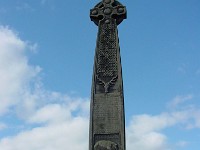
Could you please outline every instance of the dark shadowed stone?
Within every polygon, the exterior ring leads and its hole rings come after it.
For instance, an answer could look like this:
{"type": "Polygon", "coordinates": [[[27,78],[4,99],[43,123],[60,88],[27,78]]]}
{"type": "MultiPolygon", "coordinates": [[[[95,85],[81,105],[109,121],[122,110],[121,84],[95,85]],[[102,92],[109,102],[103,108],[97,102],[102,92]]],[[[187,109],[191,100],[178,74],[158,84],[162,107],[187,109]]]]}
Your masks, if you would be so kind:
{"type": "Polygon", "coordinates": [[[120,13],[124,12],[124,8],[119,8],[118,11],[120,13]]]}
{"type": "Polygon", "coordinates": [[[104,11],[105,14],[108,15],[112,13],[112,10],[110,8],[106,8],[104,11]]]}
{"type": "Polygon", "coordinates": [[[98,11],[97,10],[93,10],[92,13],[92,15],[97,15],[98,13],[98,11]]]}
{"type": "Polygon", "coordinates": [[[105,3],[109,4],[111,1],[112,0],[104,0],[105,3]]]}
{"type": "Polygon", "coordinates": [[[108,20],[106,20],[105,23],[108,24],[111,22],[108,20]]]}

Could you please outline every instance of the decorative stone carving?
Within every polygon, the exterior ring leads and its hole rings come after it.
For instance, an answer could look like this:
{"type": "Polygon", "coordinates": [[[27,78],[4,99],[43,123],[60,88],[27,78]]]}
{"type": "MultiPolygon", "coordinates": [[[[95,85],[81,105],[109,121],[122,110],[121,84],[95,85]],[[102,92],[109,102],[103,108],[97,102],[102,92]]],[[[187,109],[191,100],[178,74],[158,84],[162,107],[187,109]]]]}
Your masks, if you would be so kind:
{"type": "Polygon", "coordinates": [[[122,19],[126,19],[127,16],[126,9],[121,3],[115,0],[103,0],[103,1],[99,3],[92,9],[91,9],[90,13],[90,17],[93,22],[98,26],[99,25],[99,21],[100,21],[107,18],[112,18],[116,20],[117,25],[118,25],[124,20],[122,19]]]}
{"type": "Polygon", "coordinates": [[[111,20],[110,23],[106,23],[100,24],[99,29],[100,27],[98,47],[97,58],[97,70],[96,74],[97,80],[101,86],[102,84],[103,86],[106,94],[107,93],[109,92],[109,87],[113,85],[114,85],[117,80],[118,74],[118,67],[117,50],[116,28],[116,24],[114,20],[111,20]]]}

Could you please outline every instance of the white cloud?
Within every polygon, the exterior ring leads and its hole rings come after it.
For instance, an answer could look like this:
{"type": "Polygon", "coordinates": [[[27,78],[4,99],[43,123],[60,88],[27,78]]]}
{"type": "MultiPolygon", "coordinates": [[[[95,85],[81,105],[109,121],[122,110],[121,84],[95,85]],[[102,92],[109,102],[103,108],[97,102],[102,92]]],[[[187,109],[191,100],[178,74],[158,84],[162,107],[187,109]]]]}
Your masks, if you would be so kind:
{"type": "MultiPolygon", "coordinates": [[[[36,107],[32,113],[23,117],[27,123],[23,124],[28,126],[31,125],[38,126],[31,129],[25,130],[21,130],[18,134],[11,137],[5,137],[0,140],[0,145],[1,149],[6,150],[53,150],[57,149],[62,150],[77,150],[88,149],[89,121],[88,117],[89,105],[89,101],[84,99],[78,98],[71,98],[65,95],[63,95],[54,92],[50,93],[49,91],[49,96],[46,92],[43,96],[43,98],[46,98],[46,101],[50,100],[50,102],[43,103],[36,107]],[[53,100],[57,99],[57,101],[53,100]]],[[[22,115],[23,111],[19,113],[22,115]]],[[[38,96],[41,97],[41,95],[38,96]]]]}
{"type": "Polygon", "coordinates": [[[160,149],[164,150],[168,150],[167,141],[167,137],[163,134],[156,132],[151,132],[144,134],[139,135],[135,134],[134,134],[133,130],[131,133],[128,127],[127,138],[127,150],[132,150],[133,148],[139,150],[160,150],[160,149]]]}
{"type": "MultiPolygon", "coordinates": [[[[172,127],[176,127],[177,128],[177,132],[182,132],[178,129],[184,130],[182,129],[189,130],[199,128],[200,128],[199,124],[200,122],[200,109],[198,108],[190,108],[186,107],[185,109],[181,110],[172,111],[166,112],[156,115],[148,115],[148,114],[133,116],[133,117],[130,123],[127,128],[127,150],[131,150],[133,146],[135,149],[142,150],[157,150],[161,149],[164,150],[168,150],[175,149],[170,145],[175,145],[175,147],[185,147],[190,143],[187,141],[180,140],[178,143],[169,143],[168,138],[164,133],[163,131],[172,127]]],[[[190,99],[189,95],[186,99],[190,99]]]]}
{"type": "Polygon", "coordinates": [[[66,103],[47,104],[41,108],[36,111],[29,119],[28,122],[31,123],[39,123],[58,124],[65,121],[69,121],[73,119],[73,117],[80,116],[78,117],[86,118],[89,116],[83,114],[88,114],[88,110],[90,109],[85,109],[85,107],[88,108],[89,106],[89,101],[81,100],[82,101],[76,100],[73,101],[65,102],[66,103]],[[78,114],[73,115],[73,112],[75,112],[78,114]]]}
{"type": "MultiPolygon", "coordinates": [[[[143,115],[134,116],[132,119],[131,124],[131,128],[134,132],[134,133],[139,135],[142,134],[148,133],[152,131],[154,131],[158,132],[169,127],[174,126],[178,124],[182,125],[183,128],[188,128],[188,125],[189,127],[192,119],[193,125],[194,125],[199,123],[200,115],[200,111],[197,109],[186,109],[186,110],[170,112],[160,113],[162,114],[156,115],[154,116],[145,114],[143,115]]],[[[194,128],[199,126],[195,125],[194,128]]]]}
{"type": "Polygon", "coordinates": [[[163,114],[156,116],[152,116],[144,114],[144,115],[133,116],[133,117],[130,124],[127,129],[127,149],[130,150],[131,150],[133,146],[135,149],[142,150],[159,150],[161,149],[166,150],[168,149],[167,144],[167,137],[159,131],[161,131],[168,126],[169,126],[172,124],[174,124],[174,119],[169,117],[167,114],[163,114]]]}
{"type": "Polygon", "coordinates": [[[20,100],[23,94],[27,92],[27,86],[37,75],[40,71],[40,67],[36,66],[31,66],[28,64],[28,60],[25,54],[25,51],[30,48],[29,47],[26,42],[23,41],[18,37],[19,36],[7,27],[0,26],[0,84],[0,103],[1,101],[0,110],[0,115],[1,115],[7,112],[11,106],[16,105],[20,100]]]}
{"type": "Polygon", "coordinates": [[[74,119],[69,122],[65,122],[58,124],[54,125],[50,125],[42,127],[35,128],[29,131],[26,131],[22,132],[16,136],[15,137],[11,137],[5,138],[0,141],[0,146],[2,150],[53,150],[57,149],[62,150],[78,150],[87,149],[88,145],[87,140],[88,142],[88,119],[80,118],[72,118],[74,119]]]}
{"type": "MultiPolygon", "coordinates": [[[[12,118],[14,120],[18,117],[24,121],[24,126],[31,126],[29,125],[39,126],[27,130],[23,130],[24,128],[15,135],[11,137],[6,137],[6,134],[0,141],[0,146],[2,150],[44,150],[63,149],[74,150],[87,149],[88,134],[89,123],[88,118],[89,102],[87,99],[77,98],[72,98],[64,94],[45,90],[42,85],[39,74],[42,69],[38,66],[32,66],[29,64],[27,56],[25,54],[27,50],[35,50],[36,45],[31,45],[27,42],[21,40],[17,34],[7,27],[0,26],[0,92],[0,114],[5,116],[11,112],[15,114],[12,118]]],[[[2,123],[0,125],[0,130],[7,128],[6,124],[2,123]]]]}

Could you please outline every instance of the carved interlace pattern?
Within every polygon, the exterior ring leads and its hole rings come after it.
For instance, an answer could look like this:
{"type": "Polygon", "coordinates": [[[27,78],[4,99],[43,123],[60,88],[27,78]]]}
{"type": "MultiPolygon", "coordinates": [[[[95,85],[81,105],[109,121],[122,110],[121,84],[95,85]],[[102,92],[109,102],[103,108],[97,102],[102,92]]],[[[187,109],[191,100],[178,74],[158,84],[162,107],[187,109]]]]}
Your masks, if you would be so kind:
{"type": "Polygon", "coordinates": [[[110,86],[115,83],[118,73],[117,54],[117,48],[116,29],[116,24],[113,22],[108,24],[105,23],[101,25],[100,29],[100,33],[98,46],[97,59],[97,78],[100,84],[103,84],[106,94],[108,91],[110,86]]]}

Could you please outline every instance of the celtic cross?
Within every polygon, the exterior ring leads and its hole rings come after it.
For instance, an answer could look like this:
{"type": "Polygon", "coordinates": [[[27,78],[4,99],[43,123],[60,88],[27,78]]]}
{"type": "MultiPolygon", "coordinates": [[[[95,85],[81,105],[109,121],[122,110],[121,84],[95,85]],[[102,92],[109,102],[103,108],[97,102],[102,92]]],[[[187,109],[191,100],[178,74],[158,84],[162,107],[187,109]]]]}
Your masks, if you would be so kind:
{"type": "Polygon", "coordinates": [[[90,112],[90,125],[89,150],[126,150],[125,143],[125,128],[124,103],[123,88],[122,71],[119,42],[117,26],[125,19],[127,14],[126,7],[116,0],[103,0],[94,7],[94,8],[90,10],[90,17],[93,22],[98,26],[98,31],[96,47],[95,53],[94,68],[92,84],[92,92],[90,112]]]}
{"type": "Polygon", "coordinates": [[[122,5],[122,4],[115,0],[103,0],[103,1],[96,5],[95,8],[91,9],[90,13],[90,17],[93,22],[97,25],[99,24],[99,21],[105,21],[105,23],[110,23],[111,18],[112,19],[116,19],[116,22],[118,26],[123,20],[124,18],[125,20],[127,15],[125,6],[122,5]]]}

